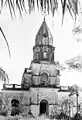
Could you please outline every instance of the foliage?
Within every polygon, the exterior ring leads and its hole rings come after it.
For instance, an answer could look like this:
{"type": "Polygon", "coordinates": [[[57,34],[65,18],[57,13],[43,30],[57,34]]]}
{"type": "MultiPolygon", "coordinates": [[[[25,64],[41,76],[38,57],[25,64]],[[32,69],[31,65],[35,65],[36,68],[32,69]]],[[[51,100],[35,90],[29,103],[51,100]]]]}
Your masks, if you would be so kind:
{"type": "Polygon", "coordinates": [[[55,65],[58,70],[66,70],[66,66],[65,68],[64,65],[61,64],[57,61],[55,61],[55,65]]]}
{"type": "MultiPolygon", "coordinates": [[[[73,19],[77,20],[76,19],[76,15],[78,15],[78,11],[79,11],[78,7],[82,6],[80,4],[80,0],[1,0],[0,3],[0,10],[1,12],[4,8],[5,10],[5,6],[8,7],[9,10],[12,18],[13,18],[13,13],[15,17],[17,12],[16,11],[18,10],[21,17],[22,17],[22,14],[24,10],[26,14],[28,10],[29,14],[33,12],[32,11],[35,9],[36,5],[39,11],[40,10],[42,12],[46,11],[44,12],[48,14],[52,13],[53,17],[56,10],[57,12],[59,7],[60,8],[62,9],[62,22],[64,18],[64,16],[66,11],[68,10],[73,19]]],[[[0,31],[2,34],[4,38],[8,48],[9,56],[10,57],[11,57],[10,50],[6,37],[3,31],[2,27],[0,27],[0,31]]]]}
{"type": "Polygon", "coordinates": [[[0,111],[0,115],[5,116],[7,116],[8,110],[7,112],[6,106],[2,103],[0,106],[1,107],[0,111]]]}
{"type": "Polygon", "coordinates": [[[65,62],[67,65],[70,71],[71,70],[79,70],[77,71],[82,70],[82,56],[80,55],[78,55],[74,57],[69,60],[65,61],[65,62]]]}
{"type": "Polygon", "coordinates": [[[78,36],[77,39],[78,42],[79,40],[79,35],[82,34],[82,26],[80,25],[79,25],[75,27],[72,31],[74,35],[74,36],[78,36]]]}
{"type": "Polygon", "coordinates": [[[6,72],[0,67],[0,78],[4,83],[8,82],[9,84],[9,78],[6,72]]]}
{"type": "Polygon", "coordinates": [[[7,116],[7,110],[2,110],[1,112],[0,110],[0,115],[5,116],[7,116]]]}
{"type": "Polygon", "coordinates": [[[73,18],[73,14],[75,17],[78,13],[78,7],[80,3],[80,0],[1,0],[1,11],[5,5],[8,6],[10,11],[11,17],[13,17],[13,14],[16,15],[16,10],[17,8],[19,12],[22,17],[22,13],[23,11],[27,12],[27,7],[28,9],[29,15],[35,8],[36,5],[39,11],[40,10],[41,12],[45,11],[46,13],[50,14],[50,11],[54,17],[55,10],[56,11],[57,11],[59,7],[59,4],[61,4],[63,19],[64,17],[64,15],[67,9],[73,18]]]}
{"type": "Polygon", "coordinates": [[[2,98],[1,96],[0,98],[0,115],[5,116],[7,116],[7,111],[8,113],[7,108],[5,104],[3,99],[2,98]]]}
{"type": "MultiPolygon", "coordinates": [[[[0,10],[1,12],[4,8],[5,10],[5,6],[8,7],[9,10],[12,18],[14,17],[12,16],[16,16],[17,10],[18,10],[21,17],[22,17],[22,14],[24,10],[26,14],[28,11],[30,15],[31,12],[32,14],[32,12],[35,8],[37,5],[37,9],[41,11],[42,12],[44,12],[48,14],[52,13],[53,17],[56,10],[57,12],[60,7],[62,11],[62,22],[64,18],[64,16],[65,14],[67,10],[68,10],[73,19],[77,20],[76,19],[76,15],[77,16],[79,12],[77,11],[79,11],[79,7],[81,8],[80,0],[0,0],[0,10]]],[[[11,58],[10,50],[6,37],[3,31],[2,27],[0,27],[0,31],[2,34],[4,38],[8,48],[9,55],[11,58]]]]}
{"type": "Polygon", "coordinates": [[[0,31],[3,36],[7,46],[9,54],[9,57],[11,57],[11,55],[9,45],[6,37],[3,31],[2,27],[0,27],[0,31]]]}
{"type": "Polygon", "coordinates": [[[18,115],[21,113],[21,109],[18,107],[13,107],[11,112],[11,116],[18,115]]]}
{"type": "MultiPolygon", "coordinates": [[[[62,103],[62,111],[65,115],[70,116],[70,112],[72,108],[73,110],[73,106],[76,104],[74,104],[74,100],[72,99],[65,99],[62,103]]],[[[71,113],[72,115],[72,112],[71,113]]]]}
{"type": "Polygon", "coordinates": [[[70,117],[65,114],[66,113],[61,112],[60,114],[56,116],[56,119],[60,120],[64,119],[62,120],[69,120],[70,117]]]}

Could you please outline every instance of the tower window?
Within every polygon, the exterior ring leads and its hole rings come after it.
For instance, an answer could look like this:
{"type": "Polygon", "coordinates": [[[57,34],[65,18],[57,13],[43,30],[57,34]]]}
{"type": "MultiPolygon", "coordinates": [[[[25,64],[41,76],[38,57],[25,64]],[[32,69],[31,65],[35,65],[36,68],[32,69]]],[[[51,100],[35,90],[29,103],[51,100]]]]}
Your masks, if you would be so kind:
{"type": "Polygon", "coordinates": [[[42,39],[42,44],[44,45],[48,45],[48,38],[44,37],[42,39]]]}
{"type": "Polygon", "coordinates": [[[57,75],[60,75],[60,70],[57,70],[57,75]]]}
{"type": "Polygon", "coordinates": [[[43,57],[46,58],[47,58],[47,52],[44,52],[43,57]]]}
{"type": "Polygon", "coordinates": [[[41,76],[40,80],[42,85],[46,85],[48,82],[48,75],[46,73],[42,73],[41,76]]]}

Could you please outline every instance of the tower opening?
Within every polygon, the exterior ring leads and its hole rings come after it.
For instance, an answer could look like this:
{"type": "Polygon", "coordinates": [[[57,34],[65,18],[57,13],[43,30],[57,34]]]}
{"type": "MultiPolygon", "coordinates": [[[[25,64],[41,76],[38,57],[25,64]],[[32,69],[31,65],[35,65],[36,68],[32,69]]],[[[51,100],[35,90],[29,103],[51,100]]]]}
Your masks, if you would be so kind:
{"type": "Polygon", "coordinates": [[[48,101],[46,100],[42,100],[40,103],[40,115],[44,114],[48,114],[48,101]]]}
{"type": "Polygon", "coordinates": [[[44,86],[48,85],[48,76],[45,72],[41,74],[41,76],[40,81],[42,86],[44,86]]]}

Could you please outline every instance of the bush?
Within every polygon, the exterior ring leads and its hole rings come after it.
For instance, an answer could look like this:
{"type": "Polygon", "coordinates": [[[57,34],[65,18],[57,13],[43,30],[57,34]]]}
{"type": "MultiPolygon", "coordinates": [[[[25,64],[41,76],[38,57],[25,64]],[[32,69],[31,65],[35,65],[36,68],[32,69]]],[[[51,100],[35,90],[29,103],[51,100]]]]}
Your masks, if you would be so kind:
{"type": "Polygon", "coordinates": [[[0,111],[0,115],[5,116],[7,116],[7,110],[4,109],[0,111]]]}
{"type": "Polygon", "coordinates": [[[18,115],[21,113],[21,109],[20,111],[19,107],[13,107],[11,111],[11,116],[18,115]]]}

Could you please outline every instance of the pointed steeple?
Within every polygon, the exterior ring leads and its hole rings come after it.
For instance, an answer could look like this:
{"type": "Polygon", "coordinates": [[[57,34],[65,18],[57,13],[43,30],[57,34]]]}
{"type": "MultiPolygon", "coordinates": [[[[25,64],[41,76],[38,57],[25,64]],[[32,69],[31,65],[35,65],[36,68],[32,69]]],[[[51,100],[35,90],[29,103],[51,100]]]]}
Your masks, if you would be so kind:
{"type": "Polygon", "coordinates": [[[53,46],[53,38],[51,33],[46,23],[45,16],[44,19],[40,28],[38,31],[37,36],[36,34],[35,45],[33,48],[33,60],[38,61],[46,61],[53,62],[54,60],[54,52],[55,48],[53,46]]]}
{"type": "Polygon", "coordinates": [[[36,34],[35,45],[49,45],[53,46],[53,38],[51,33],[46,23],[45,17],[44,15],[44,20],[39,30],[38,31],[37,36],[36,34]]]}

